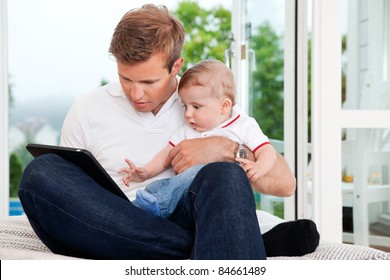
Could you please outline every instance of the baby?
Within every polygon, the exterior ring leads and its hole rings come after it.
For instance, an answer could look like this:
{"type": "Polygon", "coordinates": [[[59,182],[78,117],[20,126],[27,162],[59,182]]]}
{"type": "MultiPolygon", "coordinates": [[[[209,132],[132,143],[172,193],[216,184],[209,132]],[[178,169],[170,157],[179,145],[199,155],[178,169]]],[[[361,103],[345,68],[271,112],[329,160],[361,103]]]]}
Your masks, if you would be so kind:
{"type": "MultiPolygon", "coordinates": [[[[166,147],[161,151],[148,163],[142,167],[135,166],[129,159],[125,160],[128,166],[119,170],[119,174],[124,172],[123,181],[127,186],[130,182],[142,182],[157,175],[166,169],[165,160],[170,150],[182,140],[204,137],[217,136],[223,136],[237,142],[236,162],[242,166],[246,172],[249,180],[254,182],[269,171],[275,163],[277,157],[276,152],[254,118],[250,117],[240,110],[235,104],[236,91],[232,71],[223,63],[217,60],[204,60],[194,65],[183,74],[178,86],[178,92],[185,109],[185,121],[181,129],[174,133],[166,147]],[[256,161],[248,160],[247,154],[244,145],[254,153],[256,161]]],[[[137,191],[136,198],[133,203],[143,209],[155,215],[168,218],[185,197],[190,185],[197,173],[205,165],[196,165],[173,177],[154,181],[143,190],[137,191]]]]}

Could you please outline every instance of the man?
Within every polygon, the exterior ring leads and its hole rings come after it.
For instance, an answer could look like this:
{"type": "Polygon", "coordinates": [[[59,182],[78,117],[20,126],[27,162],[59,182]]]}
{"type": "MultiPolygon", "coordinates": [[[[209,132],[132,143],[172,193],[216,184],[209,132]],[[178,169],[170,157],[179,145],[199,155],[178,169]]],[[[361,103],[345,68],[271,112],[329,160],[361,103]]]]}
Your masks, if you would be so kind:
{"type": "MultiPolygon", "coordinates": [[[[238,144],[222,137],[206,139],[183,141],[170,152],[167,162],[173,167],[157,177],[161,178],[170,176],[196,164],[214,162],[205,166],[194,179],[187,199],[176,211],[170,220],[152,216],[128,202],[106,191],[76,166],[53,154],[38,157],[27,166],[20,185],[19,195],[25,211],[34,230],[43,242],[55,253],[97,259],[266,259],[266,253],[256,217],[252,190],[243,169],[233,162],[238,148],[238,144]]],[[[64,122],[61,138],[61,145],[89,149],[131,200],[134,196],[135,190],[148,184],[127,186],[121,185],[121,175],[116,173],[124,163],[124,156],[132,158],[137,165],[142,165],[150,160],[167,142],[171,134],[180,126],[183,119],[183,109],[177,94],[178,75],[183,63],[181,55],[185,34],[182,24],[164,8],[146,4],[142,8],[129,11],[119,22],[114,32],[109,50],[117,63],[119,83],[110,84],[78,98],[71,108],[64,122]]],[[[295,180],[283,158],[279,154],[277,162],[270,172],[252,185],[259,192],[284,196],[294,194],[295,180]]]]}

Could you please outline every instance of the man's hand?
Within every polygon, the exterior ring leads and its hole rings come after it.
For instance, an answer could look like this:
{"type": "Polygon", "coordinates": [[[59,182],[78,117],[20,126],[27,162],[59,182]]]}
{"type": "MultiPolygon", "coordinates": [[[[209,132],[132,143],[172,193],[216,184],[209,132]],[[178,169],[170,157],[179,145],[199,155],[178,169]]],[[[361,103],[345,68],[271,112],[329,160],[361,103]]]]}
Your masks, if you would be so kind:
{"type": "MultiPolygon", "coordinates": [[[[224,137],[206,137],[208,138],[203,138],[187,140],[181,142],[170,151],[166,159],[165,166],[167,167],[171,165],[176,173],[180,173],[192,166],[199,164],[205,164],[213,162],[235,162],[235,154],[238,147],[237,143],[224,137]]],[[[251,185],[257,192],[267,194],[279,196],[289,196],[293,195],[296,188],[296,183],[295,178],[291,172],[285,159],[279,154],[277,154],[277,159],[272,169],[256,180],[251,181],[251,185]]],[[[252,152],[247,150],[248,152],[249,160],[254,161],[255,158],[252,152]]]]}
{"type": "Polygon", "coordinates": [[[238,144],[224,137],[209,137],[207,138],[203,138],[187,140],[182,141],[171,150],[167,156],[165,165],[167,166],[171,165],[177,174],[192,166],[199,164],[205,164],[220,161],[233,161],[236,148],[238,144]]]}

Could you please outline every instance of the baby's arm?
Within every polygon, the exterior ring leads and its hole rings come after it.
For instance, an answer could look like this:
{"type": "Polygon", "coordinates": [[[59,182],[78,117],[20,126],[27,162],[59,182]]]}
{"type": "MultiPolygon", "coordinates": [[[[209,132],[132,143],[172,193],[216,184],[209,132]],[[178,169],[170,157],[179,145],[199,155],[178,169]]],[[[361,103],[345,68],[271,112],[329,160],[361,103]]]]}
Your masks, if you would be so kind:
{"type": "Polygon", "coordinates": [[[154,158],[143,167],[136,167],[129,159],[125,159],[125,160],[129,167],[122,168],[117,172],[121,174],[124,173],[123,181],[127,186],[129,182],[142,182],[157,175],[165,170],[167,167],[165,164],[165,160],[169,152],[173,148],[169,143],[166,147],[153,157],[154,158]]]}
{"type": "Polygon", "coordinates": [[[240,163],[244,170],[246,171],[248,179],[252,182],[254,182],[264,175],[273,167],[275,163],[277,158],[277,154],[272,145],[268,144],[261,147],[255,151],[255,155],[256,161],[252,161],[245,159],[240,158],[236,158],[236,161],[240,163]]]}
{"type": "Polygon", "coordinates": [[[168,145],[155,156],[154,156],[152,160],[144,166],[148,173],[148,179],[153,177],[164,171],[168,166],[165,165],[165,161],[169,152],[173,147],[169,143],[168,145]]]}

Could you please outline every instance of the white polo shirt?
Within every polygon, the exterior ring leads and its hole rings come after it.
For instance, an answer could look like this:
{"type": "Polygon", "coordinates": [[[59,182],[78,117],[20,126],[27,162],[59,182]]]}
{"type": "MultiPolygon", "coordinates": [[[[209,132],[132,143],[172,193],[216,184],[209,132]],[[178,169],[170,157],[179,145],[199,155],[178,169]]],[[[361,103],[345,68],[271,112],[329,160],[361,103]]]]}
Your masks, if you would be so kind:
{"type": "Polygon", "coordinates": [[[76,99],[65,119],[61,134],[61,145],[63,146],[83,148],[89,150],[113,179],[131,200],[134,199],[136,190],[144,187],[153,180],[174,176],[173,170],[169,169],[153,178],[141,183],[131,183],[129,188],[122,183],[122,176],[116,172],[127,165],[123,159],[128,158],[138,166],[143,166],[152,159],[152,157],[165,147],[171,136],[183,123],[184,108],[181,106],[177,91],[169,99],[160,110],[156,116],[151,113],[136,112],[128,100],[123,98],[124,94],[119,83],[112,83],[97,89],[76,99]]]}
{"type": "Polygon", "coordinates": [[[262,146],[270,143],[268,138],[262,131],[256,120],[243,112],[238,106],[234,106],[232,115],[229,119],[210,131],[202,132],[197,131],[185,123],[183,123],[181,128],[173,134],[170,140],[170,144],[174,146],[181,142],[182,140],[215,136],[224,136],[235,142],[245,145],[254,152],[262,146]]]}

